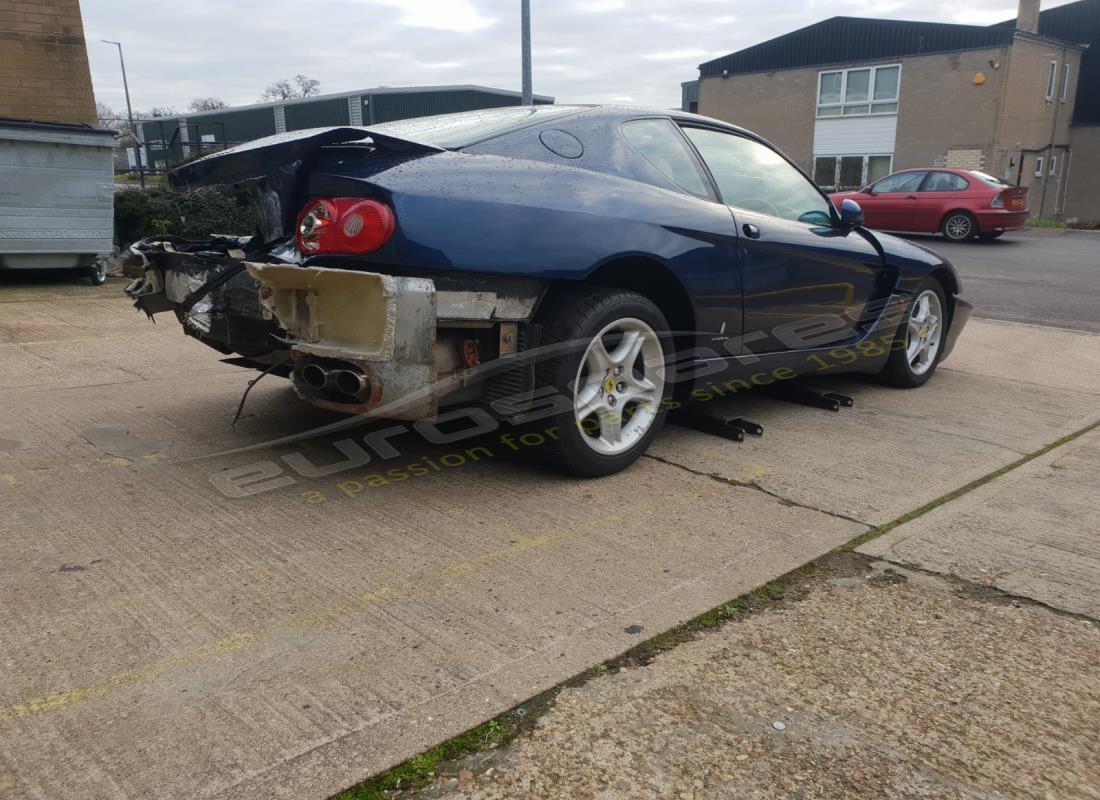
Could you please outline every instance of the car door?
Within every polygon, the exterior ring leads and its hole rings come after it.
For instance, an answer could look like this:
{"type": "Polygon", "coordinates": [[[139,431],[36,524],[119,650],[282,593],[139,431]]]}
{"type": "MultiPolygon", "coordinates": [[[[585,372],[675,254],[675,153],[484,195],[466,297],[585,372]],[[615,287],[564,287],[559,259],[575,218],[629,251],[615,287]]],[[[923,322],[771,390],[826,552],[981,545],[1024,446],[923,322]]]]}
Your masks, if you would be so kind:
{"type": "Polygon", "coordinates": [[[924,179],[928,173],[924,170],[897,172],[871,185],[865,209],[865,223],[869,228],[902,231],[918,231],[924,229],[920,227],[919,190],[924,179]]]}
{"type": "Polygon", "coordinates": [[[842,229],[828,199],[795,167],[771,147],[747,136],[706,127],[682,126],[713,177],[723,202],[731,208],[739,233],[739,261],[743,293],[743,343],[751,353],[779,352],[840,344],[856,339],[866,305],[877,295],[883,262],[877,247],[859,231],[842,229]]]}
{"type": "Polygon", "coordinates": [[[918,193],[918,226],[914,230],[925,232],[934,232],[938,230],[941,222],[947,212],[962,205],[967,205],[964,198],[968,196],[970,185],[969,181],[957,173],[938,170],[932,170],[927,173],[918,193]]]}

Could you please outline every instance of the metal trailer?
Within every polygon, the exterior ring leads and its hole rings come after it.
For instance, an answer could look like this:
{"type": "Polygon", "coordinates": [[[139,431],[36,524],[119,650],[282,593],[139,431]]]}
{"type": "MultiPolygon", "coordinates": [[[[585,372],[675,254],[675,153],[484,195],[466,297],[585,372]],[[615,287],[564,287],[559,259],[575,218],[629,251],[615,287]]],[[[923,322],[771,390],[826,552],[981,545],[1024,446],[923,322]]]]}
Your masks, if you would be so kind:
{"type": "Polygon", "coordinates": [[[81,269],[96,285],[106,280],[102,257],[113,249],[113,164],[114,132],[87,126],[0,118],[0,269],[81,269]]]}

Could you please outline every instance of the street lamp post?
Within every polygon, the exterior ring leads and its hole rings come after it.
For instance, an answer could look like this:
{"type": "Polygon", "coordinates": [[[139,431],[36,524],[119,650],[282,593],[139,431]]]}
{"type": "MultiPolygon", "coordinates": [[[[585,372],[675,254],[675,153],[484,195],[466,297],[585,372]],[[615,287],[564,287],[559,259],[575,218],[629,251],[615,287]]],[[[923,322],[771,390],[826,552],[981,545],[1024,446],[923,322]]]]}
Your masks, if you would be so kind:
{"type": "Polygon", "coordinates": [[[525,106],[533,104],[532,85],[530,13],[530,0],[521,0],[521,42],[522,102],[525,106]]]}
{"type": "Polygon", "coordinates": [[[118,48],[126,101],[128,117],[131,134],[134,140],[137,165],[139,172],[139,180],[142,189],[145,189],[144,172],[141,149],[141,144],[134,121],[131,104],[121,43],[116,41],[106,40],[101,40],[103,43],[112,44],[118,48]]]}

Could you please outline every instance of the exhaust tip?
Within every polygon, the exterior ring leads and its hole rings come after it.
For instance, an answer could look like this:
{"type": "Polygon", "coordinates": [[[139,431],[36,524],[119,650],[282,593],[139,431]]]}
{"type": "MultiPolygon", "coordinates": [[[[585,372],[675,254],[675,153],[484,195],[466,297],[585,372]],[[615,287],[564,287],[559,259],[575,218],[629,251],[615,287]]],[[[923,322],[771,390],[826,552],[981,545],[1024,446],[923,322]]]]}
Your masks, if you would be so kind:
{"type": "Polygon", "coordinates": [[[369,393],[370,383],[365,375],[351,370],[336,370],[331,373],[332,384],[335,389],[343,394],[358,397],[369,393]]]}
{"type": "Polygon", "coordinates": [[[307,364],[301,371],[301,378],[307,385],[315,389],[321,389],[326,385],[328,377],[324,369],[316,364],[307,364]]]}

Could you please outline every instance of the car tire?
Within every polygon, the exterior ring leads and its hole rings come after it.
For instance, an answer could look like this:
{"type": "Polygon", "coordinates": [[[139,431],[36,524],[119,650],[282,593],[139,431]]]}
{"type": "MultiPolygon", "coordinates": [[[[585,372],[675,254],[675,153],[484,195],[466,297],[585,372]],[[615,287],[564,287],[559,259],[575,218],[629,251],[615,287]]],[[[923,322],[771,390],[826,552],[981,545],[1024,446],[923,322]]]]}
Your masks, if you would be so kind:
{"type": "Polygon", "coordinates": [[[92,286],[99,286],[105,284],[107,278],[106,265],[101,261],[84,271],[92,286]]]}
{"type": "Polygon", "coordinates": [[[993,240],[1001,237],[1004,233],[1004,231],[993,231],[989,232],[980,234],[980,238],[983,240],[993,240]]]}
{"type": "Polygon", "coordinates": [[[913,295],[914,299],[907,310],[893,341],[890,355],[882,374],[886,381],[892,385],[904,388],[916,388],[927,382],[935,371],[941,357],[950,321],[945,293],[942,284],[934,278],[928,276],[919,283],[913,295]]]}
{"type": "Polygon", "coordinates": [[[980,233],[976,219],[967,211],[953,211],[946,215],[941,225],[941,231],[948,240],[957,242],[968,241],[980,233]]]}
{"type": "Polygon", "coordinates": [[[553,432],[546,449],[553,463],[579,476],[598,477],[621,471],[632,464],[645,452],[664,424],[665,399],[672,391],[664,376],[664,366],[673,355],[668,323],[661,311],[649,298],[632,291],[617,289],[592,289],[563,294],[538,314],[543,327],[541,344],[551,356],[536,365],[536,388],[553,387],[561,397],[567,398],[569,409],[552,418],[553,432]]]}

